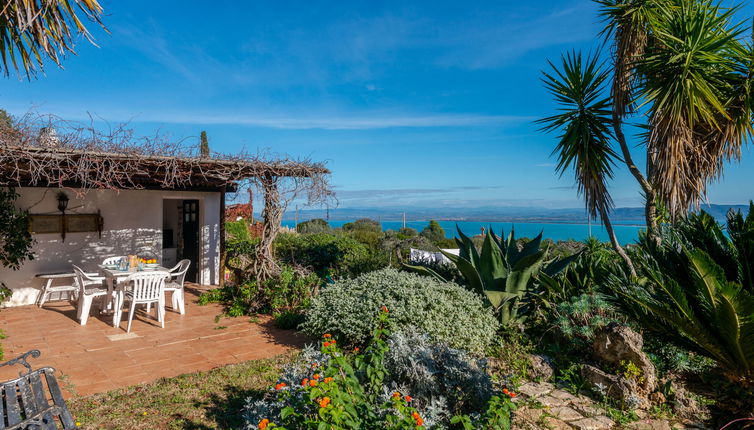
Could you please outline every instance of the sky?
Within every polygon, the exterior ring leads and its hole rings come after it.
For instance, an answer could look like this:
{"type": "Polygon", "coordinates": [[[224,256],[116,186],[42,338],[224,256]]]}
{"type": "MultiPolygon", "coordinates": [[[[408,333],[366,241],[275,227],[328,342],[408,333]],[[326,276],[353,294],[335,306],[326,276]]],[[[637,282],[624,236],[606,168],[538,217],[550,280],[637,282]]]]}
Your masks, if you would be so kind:
{"type": "MultiPolygon", "coordinates": [[[[330,168],[340,207],[410,208],[415,207],[477,207],[498,206],[568,208],[582,206],[570,172],[560,178],[554,171],[555,159],[550,156],[557,136],[540,133],[534,120],[552,114],[556,108],[540,82],[541,71],[568,50],[598,51],[600,22],[591,0],[490,1],[206,2],[186,0],[177,8],[175,2],[102,0],[108,32],[93,28],[97,46],[79,40],[76,55],[64,59],[62,70],[48,64],[43,75],[30,81],[12,76],[0,81],[0,106],[17,116],[32,110],[84,122],[92,115],[102,125],[128,122],[138,134],[150,135],[158,131],[190,145],[198,144],[199,131],[206,129],[213,152],[265,151],[322,161],[330,168]]],[[[709,188],[709,203],[738,204],[754,199],[754,152],[745,148],[742,162],[727,165],[724,181],[709,188]]],[[[619,165],[610,187],[618,206],[641,206],[639,188],[625,168],[619,165]]],[[[754,16],[754,7],[747,5],[738,12],[742,19],[754,16]]],[[[641,149],[634,152],[638,165],[645,163],[641,149]]]]}

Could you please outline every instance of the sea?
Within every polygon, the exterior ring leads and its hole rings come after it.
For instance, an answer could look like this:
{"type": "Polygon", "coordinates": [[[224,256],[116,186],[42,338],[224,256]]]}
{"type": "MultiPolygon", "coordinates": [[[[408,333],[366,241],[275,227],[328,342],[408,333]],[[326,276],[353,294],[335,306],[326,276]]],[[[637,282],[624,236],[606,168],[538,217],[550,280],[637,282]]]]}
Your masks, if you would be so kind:
{"type": "MultiPolygon", "coordinates": [[[[458,236],[456,228],[460,229],[467,236],[479,235],[482,230],[492,228],[497,235],[506,235],[514,228],[516,238],[532,238],[542,232],[544,237],[555,241],[566,240],[573,240],[582,241],[592,236],[603,242],[609,241],[608,233],[600,223],[591,224],[544,223],[502,222],[453,221],[438,221],[445,231],[447,236],[452,238],[458,236]]],[[[639,231],[646,228],[642,225],[613,225],[618,241],[623,245],[633,243],[638,239],[639,231]]],[[[404,226],[402,221],[381,221],[383,230],[397,230],[404,226]]],[[[405,225],[420,231],[428,225],[428,221],[407,221],[405,225]]],[[[344,224],[352,221],[342,220],[328,222],[334,228],[340,227],[344,224]]],[[[295,221],[283,221],[283,226],[295,228],[295,221]]]]}

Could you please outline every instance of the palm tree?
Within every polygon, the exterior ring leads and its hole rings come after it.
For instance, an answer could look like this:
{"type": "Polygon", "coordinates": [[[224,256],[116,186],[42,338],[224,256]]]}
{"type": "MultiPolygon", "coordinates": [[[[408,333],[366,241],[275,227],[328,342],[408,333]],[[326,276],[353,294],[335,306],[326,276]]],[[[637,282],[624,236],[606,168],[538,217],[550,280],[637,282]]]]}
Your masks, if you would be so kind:
{"type": "Polygon", "coordinates": [[[550,63],[553,70],[552,74],[544,72],[544,84],[558,103],[560,113],[537,121],[544,124],[543,131],[560,131],[558,144],[553,152],[558,158],[557,171],[562,175],[573,167],[579,194],[584,197],[588,217],[595,219],[598,215],[609,234],[612,245],[624,261],[631,273],[635,275],[632,262],[617,240],[609,218],[609,213],[614,205],[606,183],[613,177],[613,168],[618,157],[611,145],[613,137],[611,131],[611,102],[609,97],[605,96],[605,85],[609,77],[609,72],[599,65],[598,55],[588,56],[584,59],[581,54],[572,52],[562,57],[562,71],[550,63]]]}
{"type": "Polygon", "coordinates": [[[633,89],[636,83],[637,77],[633,65],[644,53],[648,39],[648,28],[656,19],[659,14],[667,13],[667,0],[596,0],[601,6],[600,12],[606,23],[602,33],[607,43],[612,37],[613,65],[613,78],[611,87],[612,107],[612,124],[615,137],[620,147],[624,162],[641,187],[645,200],[645,217],[649,236],[654,239],[659,238],[659,232],[657,224],[656,194],[653,187],[634,162],[622,129],[624,118],[635,110],[633,89]]]}
{"type": "Polygon", "coordinates": [[[722,175],[724,162],[739,158],[741,146],[748,140],[751,132],[751,107],[752,47],[740,43],[741,25],[731,23],[736,8],[724,8],[710,0],[595,0],[601,5],[600,14],[605,18],[606,24],[602,34],[611,46],[613,55],[613,75],[611,88],[613,129],[625,163],[640,185],[646,199],[646,219],[649,236],[659,240],[657,224],[657,203],[663,204],[672,220],[685,216],[689,208],[697,206],[705,195],[708,183],[722,175]],[[624,119],[635,112],[646,118],[644,142],[647,153],[647,166],[645,174],[634,164],[622,130],[624,119]]]}
{"type": "Polygon", "coordinates": [[[61,59],[68,53],[74,54],[74,39],[78,34],[93,43],[93,39],[80,15],[86,20],[102,26],[100,18],[103,10],[97,0],[2,0],[0,12],[0,54],[2,58],[3,73],[7,76],[12,68],[18,73],[30,78],[43,68],[44,61],[48,59],[60,67],[61,59]]]}

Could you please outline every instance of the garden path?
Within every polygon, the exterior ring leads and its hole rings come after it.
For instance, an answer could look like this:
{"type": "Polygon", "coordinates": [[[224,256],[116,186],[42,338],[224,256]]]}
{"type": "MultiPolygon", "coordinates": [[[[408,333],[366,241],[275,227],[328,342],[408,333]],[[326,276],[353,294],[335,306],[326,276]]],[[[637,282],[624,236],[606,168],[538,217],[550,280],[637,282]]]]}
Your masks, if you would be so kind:
{"type": "Polygon", "coordinates": [[[605,410],[591,399],[583,395],[574,395],[547,382],[529,382],[519,387],[517,391],[523,395],[518,402],[519,406],[514,416],[513,429],[587,430],[598,430],[616,428],[624,428],[632,430],[688,430],[700,428],[695,426],[672,422],[660,419],[649,418],[645,412],[636,411],[644,415],[640,420],[625,425],[621,425],[608,417],[605,410]]]}

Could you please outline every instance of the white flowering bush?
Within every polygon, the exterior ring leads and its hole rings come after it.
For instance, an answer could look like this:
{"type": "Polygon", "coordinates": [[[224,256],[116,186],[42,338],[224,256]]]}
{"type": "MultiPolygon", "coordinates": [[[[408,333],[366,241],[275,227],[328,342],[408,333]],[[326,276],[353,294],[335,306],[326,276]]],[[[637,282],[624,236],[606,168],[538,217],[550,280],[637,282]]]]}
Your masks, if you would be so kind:
{"type": "MultiPolygon", "coordinates": [[[[388,392],[398,391],[412,393],[418,407],[453,413],[470,413],[483,409],[494,393],[492,380],[487,371],[487,359],[473,357],[464,351],[450,347],[446,344],[432,342],[429,336],[412,331],[406,333],[396,332],[388,341],[389,349],[385,357],[385,364],[388,374],[386,382],[388,392]]],[[[442,418],[448,419],[453,415],[447,415],[442,418]]],[[[426,421],[431,421],[427,413],[426,421]]]]}
{"type": "Polygon", "coordinates": [[[457,284],[389,268],[364,274],[354,279],[339,281],[327,287],[313,301],[301,328],[306,333],[316,337],[328,332],[343,343],[353,345],[363,344],[369,339],[378,319],[378,309],[382,306],[388,306],[396,331],[415,330],[429,335],[436,342],[446,343],[452,347],[479,354],[493,341],[499,325],[492,312],[477,294],[457,284]]]}

